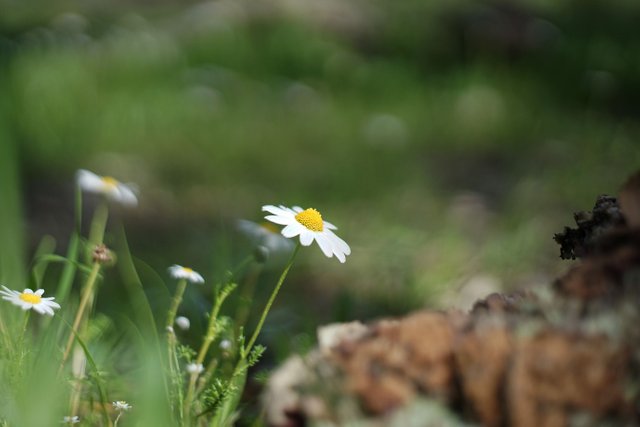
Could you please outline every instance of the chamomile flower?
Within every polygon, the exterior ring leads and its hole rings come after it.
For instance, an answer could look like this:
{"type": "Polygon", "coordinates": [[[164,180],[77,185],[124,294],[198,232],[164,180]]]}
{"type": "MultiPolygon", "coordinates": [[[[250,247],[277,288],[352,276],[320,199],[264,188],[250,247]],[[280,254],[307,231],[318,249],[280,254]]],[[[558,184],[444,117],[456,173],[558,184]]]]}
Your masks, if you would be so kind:
{"type": "Polygon", "coordinates": [[[101,176],[82,169],[77,171],[76,176],[77,183],[82,190],[91,193],[101,194],[116,202],[126,206],[136,206],[138,202],[135,192],[131,185],[124,184],[109,176],[101,176]]]}
{"type": "Polygon", "coordinates": [[[190,268],[178,265],[174,265],[169,268],[169,272],[171,276],[175,279],[185,279],[192,283],[204,283],[203,277],[197,272],[190,268]]]}
{"type": "Polygon", "coordinates": [[[186,368],[187,372],[191,374],[199,374],[203,372],[204,368],[202,364],[190,363],[186,366],[186,368]]]}
{"type": "Polygon", "coordinates": [[[264,246],[268,251],[269,257],[283,255],[287,256],[294,249],[294,245],[292,241],[283,237],[280,233],[278,228],[270,222],[257,223],[249,220],[240,219],[236,223],[238,230],[248,237],[256,245],[264,246]]]}
{"type": "Polygon", "coordinates": [[[39,313],[54,316],[54,309],[59,309],[60,305],[54,301],[54,297],[43,298],[44,291],[42,288],[35,291],[27,288],[22,292],[11,290],[4,286],[2,286],[3,290],[0,290],[0,294],[4,300],[8,301],[24,310],[28,310],[33,309],[39,313]]]}
{"type": "Polygon", "coordinates": [[[188,330],[190,327],[190,320],[186,317],[182,316],[178,316],[175,320],[176,325],[182,330],[188,330]]]}
{"type": "Polygon", "coordinates": [[[80,422],[80,420],[78,416],[64,416],[63,419],[62,423],[67,424],[76,424],[80,422]]]}
{"type": "Polygon", "coordinates": [[[130,405],[125,401],[113,401],[112,404],[115,410],[122,413],[127,411],[131,409],[133,407],[130,405]]]}
{"type": "Polygon", "coordinates": [[[320,212],[313,208],[303,209],[297,206],[290,208],[281,205],[278,207],[271,205],[265,205],[262,210],[271,213],[264,218],[276,224],[285,226],[280,233],[285,237],[292,238],[296,236],[300,236],[300,243],[304,246],[309,246],[315,240],[324,254],[329,258],[335,255],[341,263],[345,262],[346,258],[351,252],[349,245],[340,238],[332,231],[338,228],[332,224],[323,220],[320,212]]]}

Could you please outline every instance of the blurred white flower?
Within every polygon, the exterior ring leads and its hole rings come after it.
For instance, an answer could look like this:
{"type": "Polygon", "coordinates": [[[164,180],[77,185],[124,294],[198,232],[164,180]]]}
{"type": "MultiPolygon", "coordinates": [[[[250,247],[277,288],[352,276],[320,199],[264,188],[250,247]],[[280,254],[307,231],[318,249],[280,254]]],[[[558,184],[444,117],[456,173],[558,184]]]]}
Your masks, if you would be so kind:
{"type": "Polygon", "coordinates": [[[87,170],[82,169],[77,171],[76,176],[76,180],[79,187],[84,191],[92,193],[101,194],[114,201],[126,206],[136,206],[138,202],[135,192],[131,185],[126,185],[111,177],[107,176],[99,176],[87,170]]]}
{"type": "Polygon", "coordinates": [[[232,344],[232,342],[228,339],[223,339],[220,343],[219,345],[222,350],[228,350],[231,348],[232,344]]]}
{"type": "Polygon", "coordinates": [[[283,254],[289,254],[294,248],[295,244],[290,240],[281,235],[278,228],[269,222],[258,223],[247,220],[241,219],[236,222],[238,230],[248,237],[255,245],[264,246],[268,251],[268,257],[276,257],[283,254]]]}
{"type": "Polygon", "coordinates": [[[300,243],[304,246],[309,246],[315,240],[324,254],[328,257],[336,256],[341,263],[345,262],[346,258],[351,252],[350,246],[332,231],[338,228],[330,223],[323,220],[321,215],[315,208],[309,208],[305,210],[298,206],[290,208],[281,205],[278,207],[271,205],[266,205],[261,209],[272,214],[264,217],[266,219],[277,224],[285,226],[280,233],[285,237],[290,238],[300,235],[300,243]]]}
{"type": "Polygon", "coordinates": [[[43,298],[44,291],[42,288],[35,291],[27,288],[22,292],[11,290],[4,286],[2,286],[3,290],[0,290],[0,294],[4,300],[8,301],[25,310],[33,309],[39,313],[54,316],[54,309],[60,309],[60,305],[54,301],[54,297],[43,298]]]}
{"type": "Polygon", "coordinates": [[[186,366],[186,368],[187,372],[191,374],[199,374],[203,372],[204,368],[202,364],[191,363],[186,366]]]}
{"type": "Polygon", "coordinates": [[[63,419],[62,423],[69,424],[76,424],[80,422],[80,420],[78,416],[64,416],[63,419]]]}
{"type": "Polygon", "coordinates": [[[112,402],[114,409],[119,412],[124,412],[129,410],[133,407],[130,405],[125,401],[115,401],[113,402],[112,402]]]}
{"type": "Polygon", "coordinates": [[[191,268],[185,267],[178,265],[174,265],[169,268],[170,275],[176,279],[185,279],[192,283],[204,283],[204,280],[202,276],[191,268]]]}
{"type": "Polygon", "coordinates": [[[182,316],[178,316],[175,320],[176,325],[181,329],[184,330],[188,330],[190,327],[190,320],[186,317],[182,316]]]}

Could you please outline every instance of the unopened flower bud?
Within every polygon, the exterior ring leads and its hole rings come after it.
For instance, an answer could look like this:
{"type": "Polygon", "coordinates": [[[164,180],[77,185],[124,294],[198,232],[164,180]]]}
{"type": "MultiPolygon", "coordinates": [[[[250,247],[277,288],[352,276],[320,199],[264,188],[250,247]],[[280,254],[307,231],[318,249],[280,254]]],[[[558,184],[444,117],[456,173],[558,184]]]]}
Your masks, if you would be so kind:
{"type": "Polygon", "coordinates": [[[95,247],[92,253],[92,258],[96,263],[103,264],[111,264],[114,260],[113,254],[111,252],[104,244],[100,244],[95,247]]]}

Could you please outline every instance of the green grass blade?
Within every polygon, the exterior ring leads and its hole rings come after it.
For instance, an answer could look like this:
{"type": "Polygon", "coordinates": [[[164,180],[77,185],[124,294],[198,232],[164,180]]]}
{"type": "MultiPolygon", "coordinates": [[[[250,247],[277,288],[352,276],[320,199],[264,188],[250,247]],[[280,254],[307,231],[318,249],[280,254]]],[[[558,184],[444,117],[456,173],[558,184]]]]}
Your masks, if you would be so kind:
{"type": "Polygon", "coordinates": [[[100,372],[88,348],[84,342],[80,337],[73,329],[70,324],[68,325],[72,332],[75,336],[77,341],[81,347],[93,372],[92,378],[94,379],[94,382],[99,394],[102,410],[102,414],[106,425],[110,425],[110,420],[109,415],[107,410],[108,406],[108,402],[107,395],[104,389],[101,384],[100,377],[100,372]]]}

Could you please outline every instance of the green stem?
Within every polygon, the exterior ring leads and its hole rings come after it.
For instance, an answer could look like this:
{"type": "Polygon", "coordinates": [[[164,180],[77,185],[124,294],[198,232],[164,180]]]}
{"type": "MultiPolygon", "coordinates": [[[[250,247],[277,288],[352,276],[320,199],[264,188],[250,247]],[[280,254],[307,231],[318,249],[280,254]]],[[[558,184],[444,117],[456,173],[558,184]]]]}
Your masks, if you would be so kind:
{"type": "Polygon", "coordinates": [[[292,265],[300,247],[300,243],[298,243],[291,255],[288,262],[268,300],[257,326],[249,342],[242,351],[241,357],[246,358],[249,354],[264,324],[266,318],[277,295],[292,265]]]}
{"type": "Polygon", "coordinates": [[[28,323],[30,316],[31,310],[27,310],[25,313],[23,323],[21,330],[21,336],[20,341],[21,345],[25,343],[24,342],[26,335],[28,324],[28,323]]]}
{"type": "Polygon", "coordinates": [[[176,291],[172,303],[168,312],[166,324],[169,368],[173,386],[177,397],[178,416],[181,423],[183,418],[182,403],[182,384],[178,358],[177,359],[176,346],[177,341],[173,327],[178,308],[182,300],[187,284],[187,279],[181,279],[178,283],[176,291]]]}
{"type": "Polygon", "coordinates": [[[2,315],[0,313],[0,335],[2,335],[3,343],[4,341],[5,348],[9,349],[13,346],[10,345],[11,339],[6,328],[2,315]]]}
{"type": "Polygon", "coordinates": [[[101,267],[100,263],[94,261],[92,269],[85,285],[84,290],[79,307],[74,320],[71,332],[68,339],[63,356],[60,368],[61,371],[68,358],[74,341],[76,336],[79,332],[79,327],[87,305],[93,294],[93,290],[101,267]]]}
{"type": "Polygon", "coordinates": [[[92,252],[96,246],[102,244],[104,240],[104,236],[109,213],[107,201],[103,200],[96,208],[91,224],[89,232],[88,241],[89,244],[87,254],[88,259],[91,260],[92,256],[92,252]]]}
{"type": "Polygon", "coordinates": [[[166,325],[168,330],[173,327],[173,323],[174,323],[178,308],[182,300],[182,298],[186,288],[187,280],[182,278],[178,283],[177,287],[169,312],[168,312],[166,325]]]}
{"type": "MultiPolygon", "coordinates": [[[[300,248],[300,243],[298,243],[295,248],[290,257],[276,285],[269,298],[256,328],[248,344],[240,349],[240,355],[230,379],[230,383],[237,380],[244,382],[246,379],[239,379],[241,374],[248,368],[247,363],[247,358],[264,324],[266,318],[284,281],[287,276],[290,269],[300,248]]],[[[227,406],[232,405],[228,402],[225,402],[223,407],[213,420],[211,425],[219,425],[214,423],[225,419],[228,414],[227,406]]],[[[195,383],[195,378],[192,374],[190,385],[195,383]]],[[[206,411],[198,415],[200,416],[207,412],[206,411]]]]}
{"type": "MultiPolygon", "coordinates": [[[[197,364],[202,364],[205,358],[211,343],[215,340],[217,332],[216,328],[217,324],[217,318],[221,307],[224,301],[230,293],[230,291],[225,292],[223,287],[223,291],[218,296],[214,305],[211,310],[207,332],[200,349],[195,362],[197,364]]],[[[190,411],[195,390],[196,381],[199,374],[194,372],[190,376],[186,397],[184,403],[184,411],[186,415],[186,424],[189,425],[191,411],[190,411]]]]}

